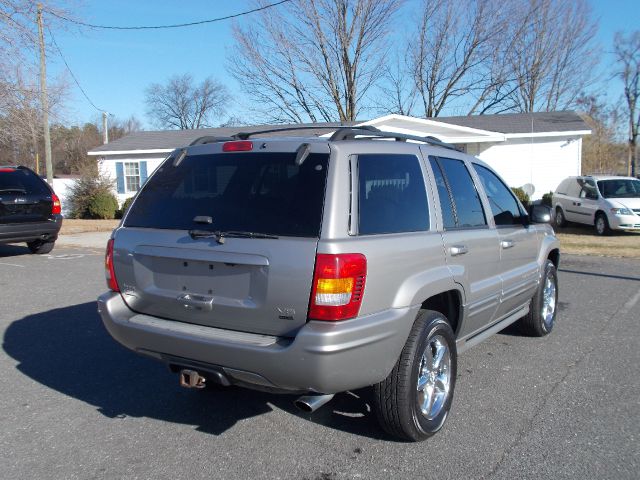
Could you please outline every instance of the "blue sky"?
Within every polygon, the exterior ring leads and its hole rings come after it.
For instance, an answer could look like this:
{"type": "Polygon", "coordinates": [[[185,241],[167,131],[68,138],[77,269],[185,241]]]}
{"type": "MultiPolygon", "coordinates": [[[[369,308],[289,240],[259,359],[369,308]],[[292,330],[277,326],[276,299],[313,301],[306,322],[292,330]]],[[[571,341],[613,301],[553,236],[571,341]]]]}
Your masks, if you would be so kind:
{"type": "MultiPolygon", "coordinates": [[[[198,80],[210,75],[227,85],[235,98],[228,115],[242,115],[242,95],[234,80],[228,74],[225,67],[227,55],[233,44],[230,20],[211,24],[177,29],[128,31],[69,28],[55,32],[57,42],[71,68],[87,94],[97,106],[123,119],[133,114],[149,127],[145,113],[144,90],[152,82],[163,82],[172,75],[178,73],[190,73],[198,80]]],[[[211,0],[170,1],[166,0],[85,0],[76,12],[77,17],[88,23],[111,25],[154,25],[187,22],[230,15],[253,8],[248,0],[225,1],[211,0]]],[[[594,16],[600,20],[598,39],[604,50],[603,65],[611,62],[610,50],[614,31],[630,31],[640,28],[640,3],[636,0],[591,0],[594,16]]],[[[98,113],[85,99],[70,78],[72,91],[65,117],[71,122],[82,123],[97,118],[98,113]]],[[[64,71],[65,67],[59,57],[52,54],[48,60],[49,75],[52,77],[64,71]]],[[[610,100],[616,100],[621,91],[615,80],[603,83],[601,88],[610,100]]]]}

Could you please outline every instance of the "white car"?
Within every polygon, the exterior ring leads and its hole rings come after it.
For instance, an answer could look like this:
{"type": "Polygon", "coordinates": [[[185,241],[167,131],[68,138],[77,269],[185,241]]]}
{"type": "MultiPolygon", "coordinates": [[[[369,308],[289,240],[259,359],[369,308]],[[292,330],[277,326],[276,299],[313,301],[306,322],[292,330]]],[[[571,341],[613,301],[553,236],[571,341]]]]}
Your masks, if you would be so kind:
{"type": "Polygon", "coordinates": [[[575,222],[594,226],[598,235],[607,235],[613,230],[640,231],[640,180],[632,177],[612,176],[581,176],[567,178],[561,182],[553,195],[553,206],[556,226],[563,227],[569,222],[575,222]]]}

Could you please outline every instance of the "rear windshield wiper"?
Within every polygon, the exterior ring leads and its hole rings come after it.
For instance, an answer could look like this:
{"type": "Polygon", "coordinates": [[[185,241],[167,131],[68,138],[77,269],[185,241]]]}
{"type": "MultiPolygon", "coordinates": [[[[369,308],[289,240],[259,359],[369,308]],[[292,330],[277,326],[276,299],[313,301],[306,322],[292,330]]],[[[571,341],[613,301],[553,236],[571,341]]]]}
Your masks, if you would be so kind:
{"type": "Polygon", "coordinates": [[[25,189],[19,188],[8,188],[4,189],[0,189],[0,193],[5,192],[16,192],[20,193],[25,194],[27,193],[25,189]]]}
{"type": "Polygon", "coordinates": [[[226,237],[235,238],[248,238],[271,239],[278,239],[278,236],[275,235],[257,232],[239,231],[214,231],[193,229],[188,232],[192,239],[209,238],[215,239],[218,243],[223,244],[226,237]]]}
{"type": "Polygon", "coordinates": [[[250,238],[271,239],[276,239],[280,238],[276,235],[257,232],[239,231],[226,231],[221,233],[222,235],[227,237],[244,238],[250,238]]]}

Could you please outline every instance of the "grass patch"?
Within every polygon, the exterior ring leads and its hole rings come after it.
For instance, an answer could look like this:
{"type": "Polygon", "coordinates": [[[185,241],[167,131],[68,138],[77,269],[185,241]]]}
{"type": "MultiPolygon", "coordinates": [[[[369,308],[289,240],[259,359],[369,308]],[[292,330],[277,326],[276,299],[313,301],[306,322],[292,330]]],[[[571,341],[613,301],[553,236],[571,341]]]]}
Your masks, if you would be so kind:
{"type": "Polygon", "coordinates": [[[561,244],[561,249],[562,253],[585,255],[606,256],[630,258],[640,258],[640,233],[629,233],[625,232],[615,233],[610,236],[597,236],[594,232],[592,227],[583,227],[572,227],[555,230],[561,244]]]}
{"type": "Polygon", "coordinates": [[[89,232],[96,232],[111,231],[119,225],[120,220],[96,220],[74,219],[68,219],[64,218],[60,233],[61,235],[70,234],[75,234],[89,232]]]}

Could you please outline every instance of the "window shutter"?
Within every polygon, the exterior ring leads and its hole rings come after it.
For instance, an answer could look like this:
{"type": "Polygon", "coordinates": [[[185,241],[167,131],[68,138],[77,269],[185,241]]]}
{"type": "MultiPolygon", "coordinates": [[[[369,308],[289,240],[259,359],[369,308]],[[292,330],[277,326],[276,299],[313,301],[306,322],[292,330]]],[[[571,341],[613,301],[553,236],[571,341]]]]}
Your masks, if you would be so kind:
{"type": "Polygon", "coordinates": [[[147,161],[141,161],[139,162],[140,182],[140,187],[144,184],[147,179],[147,161]]]}
{"type": "Polygon", "coordinates": [[[123,162],[116,162],[116,171],[117,189],[117,193],[121,194],[125,193],[125,184],[124,171],[123,162]]]}

